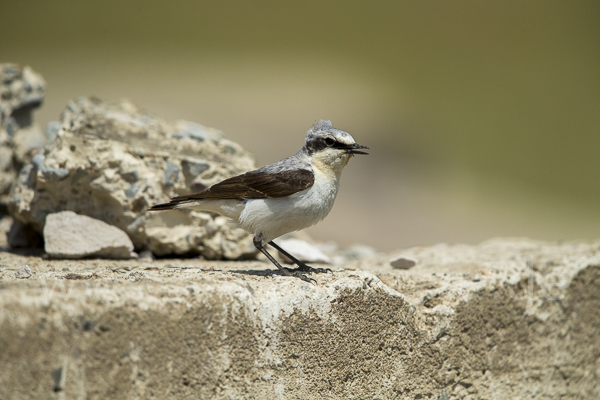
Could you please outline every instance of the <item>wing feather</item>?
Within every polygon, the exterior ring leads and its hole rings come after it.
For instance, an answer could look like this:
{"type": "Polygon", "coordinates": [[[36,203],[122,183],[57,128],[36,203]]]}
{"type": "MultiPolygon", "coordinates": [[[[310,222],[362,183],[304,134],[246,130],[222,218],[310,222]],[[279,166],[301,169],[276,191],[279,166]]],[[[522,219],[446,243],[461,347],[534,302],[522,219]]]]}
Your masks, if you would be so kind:
{"type": "Polygon", "coordinates": [[[252,171],[236,176],[229,178],[206,189],[200,192],[188,195],[184,195],[175,197],[168,203],[157,205],[152,208],[156,210],[173,208],[182,203],[192,202],[196,200],[223,199],[229,199],[242,200],[272,198],[277,198],[287,196],[309,188],[314,184],[314,176],[313,172],[306,169],[296,169],[277,172],[267,172],[259,170],[252,171]]]}

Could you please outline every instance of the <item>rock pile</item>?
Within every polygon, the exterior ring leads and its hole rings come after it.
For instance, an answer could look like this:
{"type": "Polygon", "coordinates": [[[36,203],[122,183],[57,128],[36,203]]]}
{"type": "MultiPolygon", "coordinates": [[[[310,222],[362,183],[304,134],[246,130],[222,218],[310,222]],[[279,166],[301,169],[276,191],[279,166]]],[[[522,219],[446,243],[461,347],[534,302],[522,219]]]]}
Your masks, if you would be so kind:
{"type": "Polygon", "coordinates": [[[138,251],[149,250],[156,255],[185,254],[199,254],[210,259],[226,258],[233,259],[246,257],[256,253],[251,239],[243,230],[230,227],[224,217],[188,210],[176,210],[158,213],[146,213],[148,208],[173,196],[185,194],[211,185],[225,178],[255,168],[254,159],[241,146],[222,137],[219,131],[186,121],[167,121],[140,109],[129,101],[110,103],[94,98],[81,98],[69,103],[63,113],[60,122],[50,124],[50,143],[33,157],[32,161],[21,169],[9,201],[9,211],[15,220],[42,233],[48,215],[66,210],[106,222],[126,232],[138,251]]]}

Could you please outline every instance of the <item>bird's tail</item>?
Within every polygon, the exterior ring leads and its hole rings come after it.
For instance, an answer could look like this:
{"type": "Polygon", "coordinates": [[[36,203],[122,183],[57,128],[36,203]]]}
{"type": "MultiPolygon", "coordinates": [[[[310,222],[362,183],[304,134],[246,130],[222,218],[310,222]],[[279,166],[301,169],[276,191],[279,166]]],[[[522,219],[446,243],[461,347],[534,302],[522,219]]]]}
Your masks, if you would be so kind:
{"type": "Polygon", "coordinates": [[[178,208],[188,207],[192,205],[190,201],[171,200],[170,202],[155,205],[150,208],[149,211],[156,211],[169,210],[173,209],[178,208]]]}
{"type": "Polygon", "coordinates": [[[175,204],[169,203],[162,203],[164,204],[160,204],[152,206],[149,210],[150,211],[155,211],[168,210],[173,209],[177,207],[175,204]]]}

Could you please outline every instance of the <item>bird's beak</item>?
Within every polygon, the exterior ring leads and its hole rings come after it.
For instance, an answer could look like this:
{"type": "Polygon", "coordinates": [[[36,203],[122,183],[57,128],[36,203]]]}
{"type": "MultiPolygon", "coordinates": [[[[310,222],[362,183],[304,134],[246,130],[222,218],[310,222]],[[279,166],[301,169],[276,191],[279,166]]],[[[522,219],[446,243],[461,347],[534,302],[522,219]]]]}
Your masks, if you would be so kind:
{"type": "Polygon", "coordinates": [[[370,149],[366,146],[364,146],[356,143],[347,147],[348,152],[351,154],[357,154],[368,155],[368,153],[362,151],[356,150],[359,149],[370,149]]]}

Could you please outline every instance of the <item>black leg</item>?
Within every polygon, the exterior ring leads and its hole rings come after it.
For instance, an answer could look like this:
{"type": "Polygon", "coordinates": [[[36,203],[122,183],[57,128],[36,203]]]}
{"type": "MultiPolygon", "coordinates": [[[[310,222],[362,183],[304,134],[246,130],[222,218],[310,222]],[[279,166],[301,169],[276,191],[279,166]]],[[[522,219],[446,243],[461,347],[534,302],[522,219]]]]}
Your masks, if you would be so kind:
{"type": "Polygon", "coordinates": [[[290,270],[281,266],[279,262],[264,248],[260,240],[255,237],[253,240],[253,243],[257,249],[267,257],[278,269],[280,274],[286,276],[293,276],[298,278],[304,281],[313,283],[317,284],[316,279],[310,278],[305,275],[300,271],[296,270],[290,270]]]}
{"type": "Polygon", "coordinates": [[[325,269],[321,268],[315,268],[311,267],[303,262],[299,260],[284,250],[278,245],[272,241],[268,243],[277,250],[293,261],[299,267],[294,271],[300,271],[312,273],[320,273],[333,272],[328,268],[325,269]]]}

